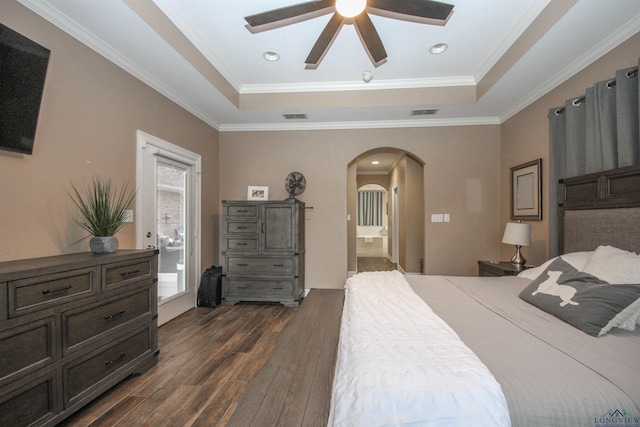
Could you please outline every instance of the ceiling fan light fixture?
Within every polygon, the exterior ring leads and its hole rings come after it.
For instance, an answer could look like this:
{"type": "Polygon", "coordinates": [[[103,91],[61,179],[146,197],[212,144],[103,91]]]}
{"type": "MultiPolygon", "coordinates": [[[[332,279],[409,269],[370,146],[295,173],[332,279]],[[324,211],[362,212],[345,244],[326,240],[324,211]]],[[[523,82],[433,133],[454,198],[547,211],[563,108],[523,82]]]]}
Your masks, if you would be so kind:
{"type": "Polygon", "coordinates": [[[280,59],[280,55],[276,52],[272,51],[267,51],[263,53],[263,58],[268,61],[273,62],[277,61],[280,59]]]}
{"type": "Polygon", "coordinates": [[[356,16],[363,12],[366,7],[366,0],[336,0],[335,6],[338,13],[346,18],[351,18],[356,16]]]}
{"type": "Polygon", "coordinates": [[[431,53],[435,55],[440,54],[444,52],[448,49],[448,45],[445,43],[439,43],[434,45],[429,49],[430,53],[431,53]]]}

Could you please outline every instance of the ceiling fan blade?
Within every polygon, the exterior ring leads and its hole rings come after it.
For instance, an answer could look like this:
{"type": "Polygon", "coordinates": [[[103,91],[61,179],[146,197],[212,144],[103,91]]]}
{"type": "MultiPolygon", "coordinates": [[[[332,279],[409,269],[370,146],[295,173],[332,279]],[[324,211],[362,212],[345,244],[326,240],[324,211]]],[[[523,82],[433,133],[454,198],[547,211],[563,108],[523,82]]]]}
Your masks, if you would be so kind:
{"type": "Polygon", "coordinates": [[[248,24],[246,27],[250,32],[255,33],[264,31],[288,25],[317,17],[329,13],[333,10],[335,4],[335,0],[320,0],[318,1],[313,1],[280,8],[261,13],[255,14],[244,18],[248,24]]]}
{"type": "Polygon", "coordinates": [[[401,1],[391,0],[367,0],[367,10],[371,13],[396,19],[434,25],[445,25],[452,13],[454,6],[449,4],[430,0],[405,0],[401,1]]]}
{"type": "Polygon", "coordinates": [[[375,67],[379,66],[386,62],[387,54],[379,35],[372,21],[366,13],[362,13],[354,18],[355,27],[360,38],[367,52],[375,67]]]}
{"type": "Polygon", "coordinates": [[[316,69],[331,45],[343,24],[344,17],[335,12],[318,38],[305,61],[306,69],[316,69]]]}

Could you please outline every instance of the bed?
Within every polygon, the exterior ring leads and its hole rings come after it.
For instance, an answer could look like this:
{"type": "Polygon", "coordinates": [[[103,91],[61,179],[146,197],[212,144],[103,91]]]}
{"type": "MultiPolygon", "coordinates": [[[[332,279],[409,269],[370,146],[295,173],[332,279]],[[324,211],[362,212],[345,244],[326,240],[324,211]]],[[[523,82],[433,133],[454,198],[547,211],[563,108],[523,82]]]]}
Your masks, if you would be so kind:
{"type": "Polygon", "coordinates": [[[564,254],[516,277],[459,277],[403,275],[397,272],[362,273],[347,279],[329,422],[332,426],[423,426],[605,426],[609,425],[640,426],[640,327],[636,328],[640,311],[640,257],[633,252],[640,253],[640,168],[632,167],[564,180],[564,201],[561,213],[564,254]],[[547,286],[550,276],[559,270],[552,289],[547,286]]]}

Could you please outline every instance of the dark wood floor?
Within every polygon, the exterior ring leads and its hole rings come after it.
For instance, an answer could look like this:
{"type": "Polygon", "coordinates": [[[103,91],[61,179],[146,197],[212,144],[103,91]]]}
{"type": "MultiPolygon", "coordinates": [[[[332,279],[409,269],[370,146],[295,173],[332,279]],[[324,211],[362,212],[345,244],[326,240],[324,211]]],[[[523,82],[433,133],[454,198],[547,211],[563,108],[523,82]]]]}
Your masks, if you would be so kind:
{"type": "Polygon", "coordinates": [[[61,424],[66,427],[87,426],[220,426],[326,426],[328,415],[343,298],[343,290],[312,290],[299,308],[286,308],[280,305],[238,305],[230,307],[198,308],[190,311],[159,328],[159,345],[161,351],[157,365],[142,375],[131,377],[61,424]]]}
{"type": "Polygon", "coordinates": [[[395,270],[395,266],[388,258],[384,257],[357,257],[357,271],[360,272],[385,271],[391,271],[395,270]]]}

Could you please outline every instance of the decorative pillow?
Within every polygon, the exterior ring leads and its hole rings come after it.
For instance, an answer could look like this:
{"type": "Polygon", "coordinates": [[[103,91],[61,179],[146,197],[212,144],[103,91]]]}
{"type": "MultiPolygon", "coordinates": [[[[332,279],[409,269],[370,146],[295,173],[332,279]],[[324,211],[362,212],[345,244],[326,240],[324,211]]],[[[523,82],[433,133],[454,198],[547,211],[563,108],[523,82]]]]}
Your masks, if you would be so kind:
{"type": "Polygon", "coordinates": [[[610,246],[599,246],[594,252],[585,265],[582,271],[595,276],[610,283],[623,284],[635,284],[640,283],[640,255],[610,246]]]}
{"type": "Polygon", "coordinates": [[[520,293],[520,298],[532,304],[591,335],[599,337],[607,333],[611,328],[616,327],[631,330],[635,329],[636,319],[640,313],[640,284],[620,284],[612,285],[592,275],[580,272],[559,257],[547,266],[544,272],[520,293]]]}
{"type": "Polygon", "coordinates": [[[521,277],[533,280],[539,276],[552,262],[559,258],[561,258],[579,271],[582,270],[587,261],[588,261],[594,252],[592,251],[585,251],[581,252],[575,252],[564,254],[559,257],[556,257],[549,260],[537,267],[527,269],[518,274],[518,277],[521,277]]]}

